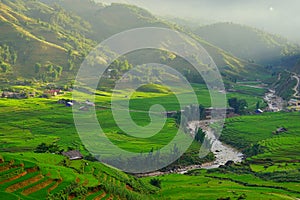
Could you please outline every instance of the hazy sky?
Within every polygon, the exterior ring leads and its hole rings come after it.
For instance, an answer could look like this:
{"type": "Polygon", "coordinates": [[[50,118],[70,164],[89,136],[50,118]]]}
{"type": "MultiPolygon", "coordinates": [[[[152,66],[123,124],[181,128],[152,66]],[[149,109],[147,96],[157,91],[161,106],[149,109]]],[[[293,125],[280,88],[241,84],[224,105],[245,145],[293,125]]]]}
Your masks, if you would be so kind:
{"type": "Polygon", "coordinates": [[[300,43],[300,0],[222,0],[99,0],[97,1],[108,3],[114,2],[134,4],[147,9],[153,13],[158,15],[173,16],[182,18],[199,19],[213,21],[228,21],[253,26],[272,33],[280,34],[289,39],[300,43]]]}

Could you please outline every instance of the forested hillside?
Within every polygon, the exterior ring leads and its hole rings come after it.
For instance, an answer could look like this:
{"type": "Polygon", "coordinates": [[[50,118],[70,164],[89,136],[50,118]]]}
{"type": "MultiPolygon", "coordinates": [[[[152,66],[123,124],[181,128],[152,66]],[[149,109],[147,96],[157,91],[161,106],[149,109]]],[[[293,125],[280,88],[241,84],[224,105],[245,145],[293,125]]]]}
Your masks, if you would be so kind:
{"type": "MultiPolygon", "coordinates": [[[[37,1],[31,0],[27,1],[19,0],[1,0],[1,23],[3,28],[1,28],[1,49],[11,54],[4,57],[2,55],[2,70],[1,77],[5,78],[10,77],[17,77],[47,81],[61,80],[65,81],[75,76],[77,69],[87,53],[100,42],[114,34],[133,28],[144,27],[163,27],[181,31],[187,34],[202,44],[204,48],[208,51],[224,75],[228,80],[234,80],[243,78],[247,72],[259,69],[260,73],[253,73],[250,79],[262,78],[261,74],[267,74],[266,68],[235,57],[223,50],[213,45],[190,32],[188,32],[176,25],[169,23],[154,16],[147,11],[138,7],[121,4],[113,4],[109,6],[105,6],[86,0],[77,0],[76,2],[68,0],[60,1],[37,1]]],[[[146,59],[157,61],[157,57],[150,54],[148,54],[146,59]]],[[[166,61],[169,64],[174,61],[166,61]]]]}

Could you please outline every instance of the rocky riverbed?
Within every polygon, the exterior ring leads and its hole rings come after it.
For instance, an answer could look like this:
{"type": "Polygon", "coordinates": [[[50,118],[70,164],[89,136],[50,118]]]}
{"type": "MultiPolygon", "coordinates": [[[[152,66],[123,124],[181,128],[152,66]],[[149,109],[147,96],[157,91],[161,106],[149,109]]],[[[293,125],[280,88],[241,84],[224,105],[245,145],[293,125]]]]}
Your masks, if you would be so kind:
{"type": "Polygon", "coordinates": [[[191,132],[196,132],[198,128],[201,128],[206,134],[206,139],[210,142],[211,146],[210,151],[214,153],[215,157],[216,158],[214,162],[210,163],[206,163],[201,166],[201,168],[211,169],[212,168],[216,168],[220,166],[225,164],[229,161],[240,162],[243,160],[244,155],[240,152],[232,147],[221,142],[216,135],[211,127],[209,126],[211,122],[207,121],[193,121],[195,122],[190,122],[188,127],[191,132]]]}

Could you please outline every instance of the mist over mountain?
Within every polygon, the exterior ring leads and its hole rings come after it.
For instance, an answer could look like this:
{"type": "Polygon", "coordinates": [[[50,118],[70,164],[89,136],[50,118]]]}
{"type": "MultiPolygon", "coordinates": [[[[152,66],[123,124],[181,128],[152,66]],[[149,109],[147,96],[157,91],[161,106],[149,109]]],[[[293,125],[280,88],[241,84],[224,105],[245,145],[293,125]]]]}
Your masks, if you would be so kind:
{"type": "Polygon", "coordinates": [[[217,46],[227,51],[235,56],[250,61],[248,62],[258,63],[264,65],[277,65],[288,66],[289,64],[282,58],[291,57],[299,53],[299,46],[291,43],[286,39],[276,35],[269,34],[258,29],[242,25],[235,24],[231,23],[217,23],[211,25],[203,26],[195,29],[194,32],[200,37],[204,39],[212,44],[217,46]]]}
{"type": "Polygon", "coordinates": [[[231,22],[253,26],[268,32],[282,35],[290,40],[300,43],[300,35],[297,33],[300,28],[300,16],[299,12],[300,2],[296,0],[289,0],[285,1],[275,0],[255,1],[221,0],[215,0],[211,1],[207,0],[188,0],[184,1],[178,0],[163,0],[165,1],[153,0],[96,0],[100,2],[108,3],[117,2],[133,4],[148,9],[155,14],[165,16],[174,16],[189,19],[198,19],[202,21],[221,22],[231,22]]]}

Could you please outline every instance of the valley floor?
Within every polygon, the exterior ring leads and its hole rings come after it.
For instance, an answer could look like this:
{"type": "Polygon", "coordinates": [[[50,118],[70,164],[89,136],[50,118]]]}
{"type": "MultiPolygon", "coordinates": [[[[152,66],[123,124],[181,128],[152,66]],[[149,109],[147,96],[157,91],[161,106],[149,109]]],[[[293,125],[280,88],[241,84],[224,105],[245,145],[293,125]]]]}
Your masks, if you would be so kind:
{"type": "MultiPolygon", "coordinates": [[[[63,150],[72,149],[78,149],[85,158],[89,158],[89,154],[82,144],[77,134],[72,118],[72,108],[57,103],[60,98],[71,98],[70,94],[67,94],[49,99],[34,98],[21,100],[15,99],[0,99],[0,148],[4,162],[0,164],[0,195],[8,199],[35,199],[39,196],[45,199],[51,195],[65,194],[72,199],[80,199],[79,193],[87,199],[180,199],[295,199],[300,198],[299,188],[300,184],[300,155],[298,151],[300,147],[300,126],[297,122],[300,117],[300,112],[291,112],[265,113],[246,116],[237,116],[226,119],[224,129],[213,150],[215,154],[223,152],[225,146],[228,151],[233,152],[233,157],[228,157],[224,160],[217,156],[217,163],[224,165],[215,169],[195,169],[208,161],[198,159],[200,144],[194,142],[186,154],[186,158],[179,163],[182,167],[180,172],[186,174],[154,174],[150,177],[136,178],[98,163],[85,160],[77,161],[70,161],[62,156],[49,153],[39,154],[33,152],[37,146],[46,141],[47,145],[56,144],[63,150]],[[228,160],[240,161],[242,152],[247,158],[240,163],[234,164],[230,162],[226,164],[228,160]],[[152,179],[159,179],[161,183],[158,188],[150,184],[152,179]],[[286,131],[277,134],[276,129],[284,127],[286,131]],[[75,191],[79,192],[76,197],[72,196],[75,191]],[[70,184],[73,188],[66,192],[70,184]],[[226,145],[232,146],[236,151],[226,145]]],[[[116,128],[110,109],[106,108],[109,104],[110,93],[99,91],[96,101],[96,109],[100,120],[109,137],[118,145],[125,149],[139,152],[143,149],[149,151],[153,148],[163,146],[171,139],[176,128],[174,119],[168,119],[167,124],[159,134],[150,140],[144,139],[135,140],[116,128]]],[[[140,92],[132,96],[132,110],[146,111],[153,104],[163,102],[168,110],[176,110],[177,106],[171,95],[140,92]]],[[[255,110],[255,105],[258,101],[262,102],[265,89],[248,87],[248,94],[237,92],[247,86],[238,86],[235,91],[227,94],[228,98],[237,96],[248,100],[250,110],[255,110]],[[257,92],[263,95],[252,96],[257,92]]],[[[146,125],[149,120],[148,112],[131,112],[132,117],[136,120],[137,124],[146,125]]],[[[193,85],[199,94],[199,98],[206,107],[210,104],[207,98],[207,90],[201,85],[193,85]]],[[[124,99],[124,94],[120,93],[118,98],[124,99]]],[[[203,121],[202,128],[209,128],[203,121]]]]}

